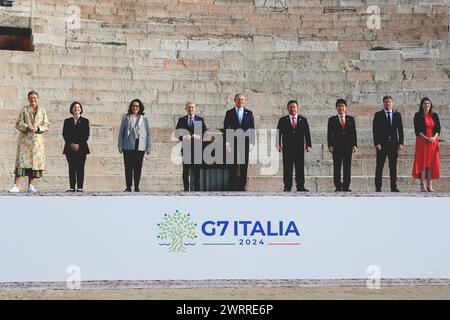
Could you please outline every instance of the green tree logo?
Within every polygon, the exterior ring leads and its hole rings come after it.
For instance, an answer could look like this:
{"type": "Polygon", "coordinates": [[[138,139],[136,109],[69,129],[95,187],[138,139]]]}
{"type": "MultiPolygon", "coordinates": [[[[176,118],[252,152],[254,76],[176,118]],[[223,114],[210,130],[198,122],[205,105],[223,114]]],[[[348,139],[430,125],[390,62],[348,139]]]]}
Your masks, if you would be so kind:
{"type": "Polygon", "coordinates": [[[160,245],[165,245],[169,246],[169,252],[183,253],[186,252],[186,245],[195,245],[183,243],[185,238],[193,239],[197,238],[194,230],[197,224],[192,221],[190,214],[183,214],[177,210],[171,214],[164,214],[164,218],[162,222],[157,224],[160,231],[157,237],[160,240],[170,240],[170,243],[160,243],[160,245]]]}

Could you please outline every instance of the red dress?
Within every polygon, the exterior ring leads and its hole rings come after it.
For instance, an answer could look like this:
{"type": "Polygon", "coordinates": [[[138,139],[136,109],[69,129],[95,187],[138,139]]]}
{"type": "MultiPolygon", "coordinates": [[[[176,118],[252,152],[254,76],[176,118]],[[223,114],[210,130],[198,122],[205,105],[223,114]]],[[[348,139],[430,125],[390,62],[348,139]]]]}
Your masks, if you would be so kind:
{"type": "MultiPolygon", "coordinates": [[[[433,143],[426,142],[422,137],[418,136],[416,138],[416,145],[414,161],[412,176],[416,179],[421,179],[421,172],[427,168],[431,168],[432,174],[432,179],[438,179],[440,175],[439,147],[437,138],[433,143]]],[[[428,113],[425,117],[425,122],[426,130],[425,134],[428,138],[433,136],[434,121],[432,117],[428,113]]]]}

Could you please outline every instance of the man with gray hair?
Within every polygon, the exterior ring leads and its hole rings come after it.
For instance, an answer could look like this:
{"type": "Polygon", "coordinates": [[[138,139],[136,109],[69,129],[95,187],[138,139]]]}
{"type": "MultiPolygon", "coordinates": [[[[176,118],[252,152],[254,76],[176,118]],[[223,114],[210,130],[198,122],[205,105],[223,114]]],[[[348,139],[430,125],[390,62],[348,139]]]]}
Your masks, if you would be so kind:
{"type": "Polygon", "coordinates": [[[183,179],[184,191],[192,190],[196,191],[200,191],[200,166],[202,163],[202,147],[203,135],[206,130],[206,126],[203,118],[197,115],[196,114],[196,104],[192,102],[187,102],[185,106],[186,115],[178,119],[176,127],[177,132],[176,134],[179,140],[182,141],[183,169],[182,177],[183,179]],[[190,168],[193,172],[194,182],[190,181],[190,168]]]}

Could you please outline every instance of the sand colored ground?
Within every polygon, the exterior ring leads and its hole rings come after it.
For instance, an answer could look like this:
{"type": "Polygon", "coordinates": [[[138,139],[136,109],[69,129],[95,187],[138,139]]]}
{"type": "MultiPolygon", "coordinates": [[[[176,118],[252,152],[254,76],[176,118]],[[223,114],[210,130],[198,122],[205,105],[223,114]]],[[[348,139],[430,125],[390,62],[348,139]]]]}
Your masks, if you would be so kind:
{"type": "Polygon", "coordinates": [[[357,286],[313,287],[259,287],[237,288],[197,288],[175,289],[147,289],[81,290],[4,290],[0,291],[0,299],[115,299],[161,299],[165,300],[178,299],[229,299],[233,300],[250,299],[265,299],[269,300],[276,299],[387,299],[450,299],[450,285],[438,286],[432,286],[387,286],[377,290],[370,290],[365,287],[357,286]]]}

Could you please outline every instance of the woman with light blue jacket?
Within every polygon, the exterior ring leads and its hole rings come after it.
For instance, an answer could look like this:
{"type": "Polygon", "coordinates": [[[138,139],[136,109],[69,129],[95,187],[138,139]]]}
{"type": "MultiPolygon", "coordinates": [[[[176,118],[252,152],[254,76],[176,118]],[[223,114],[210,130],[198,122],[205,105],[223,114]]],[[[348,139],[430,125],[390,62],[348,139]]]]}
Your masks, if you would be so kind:
{"type": "Polygon", "coordinates": [[[132,180],[134,175],[134,188],[135,192],[140,192],[139,186],[143,159],[145,153],[149,154],[151,147],[151,134],[148,120],[144,115],[144,106],[140,99],[135,99],[130,103],[127,114],[122,117],[118,139],[118,149],[120,153],[123,153],[124,158],[126,185],[125,192],[131,192],[132,180]]]}

